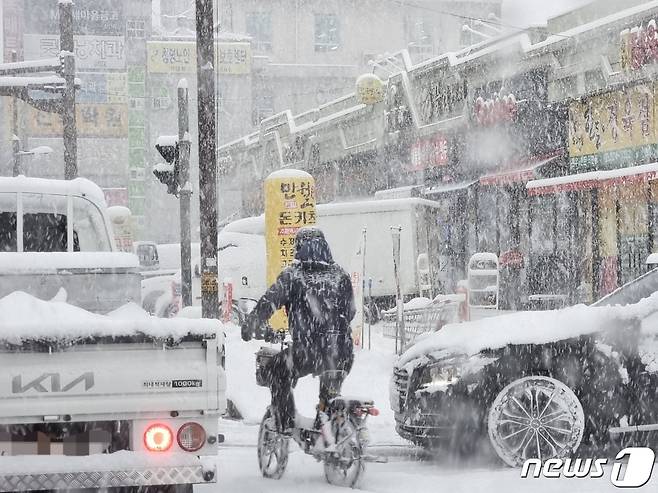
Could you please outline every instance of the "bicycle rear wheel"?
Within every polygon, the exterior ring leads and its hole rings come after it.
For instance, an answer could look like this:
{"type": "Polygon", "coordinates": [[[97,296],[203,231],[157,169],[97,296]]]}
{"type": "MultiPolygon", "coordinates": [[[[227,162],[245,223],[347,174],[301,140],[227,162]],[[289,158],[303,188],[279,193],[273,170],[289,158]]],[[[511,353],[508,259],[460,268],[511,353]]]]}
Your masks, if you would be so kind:
{"type": "Polygon", "coordinates": [[[278,432],[274,416],[269,406],[260,425],[257,450],[259,467],[261,472],[264,477],[274,479],[280,479],[284,473],[287,465],[289,452],[289,439],[278,432]]]}
{"type": "Polygon", "coordinates": [[[336,453],[324,459],[324,471],[327,482],[333,485],[347,487],[356,487],[363,474],[365,467],[365,462],[363,458],[364,450],[364,445],[360,438],[358,429],[351,419],[347,419],[336,431],[336,453]]]}

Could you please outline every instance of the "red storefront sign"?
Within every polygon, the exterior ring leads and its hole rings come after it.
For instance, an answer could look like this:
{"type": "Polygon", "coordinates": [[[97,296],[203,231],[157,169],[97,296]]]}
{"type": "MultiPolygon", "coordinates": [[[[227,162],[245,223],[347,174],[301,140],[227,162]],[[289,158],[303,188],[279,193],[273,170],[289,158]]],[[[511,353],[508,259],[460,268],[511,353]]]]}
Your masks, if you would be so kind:
{"type": "Polygon", "coordinates": [[[493,98],[485,99],[479,96],[475,101],[473,111],[475,121],[482,126],[491,126],[500,123],[511,122],[515,119],[517,112],[517,104],[515,96],[511,94],[500,96],[496,94],[493,98]]]}
{"type": "Polygon", "coordinates": [[[103,191],[107,205],[110,206],[128,206],[128,190],[125,188],[104,188],[103,191]]]}
{"type": "Polygon", "coordinates": [[[622,69],[627,70],[637,70],[645,65],[658,62],[658,30],[656,26],[656,22],[653,18],[645,27],[641,25],[628,29],[624,29],[620,34],[620,60],[622,69]]]}
{"type": "Polygon", "coordinates": [[[436,135],[429,138],[418,139],[411,147],[410,165],[406,168],[410,171],[418,171],[426,169],[430,167],[437,167],[447,165],[449,160],[448,151],[448,141],[443,135],[436,135]]]}

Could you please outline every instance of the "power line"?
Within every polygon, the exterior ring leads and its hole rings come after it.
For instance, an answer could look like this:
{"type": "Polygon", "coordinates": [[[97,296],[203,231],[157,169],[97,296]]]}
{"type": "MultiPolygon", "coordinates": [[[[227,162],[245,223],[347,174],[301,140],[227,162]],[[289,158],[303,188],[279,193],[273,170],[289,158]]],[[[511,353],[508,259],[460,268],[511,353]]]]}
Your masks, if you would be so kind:
{"type": "Polygon", "coordinates": [[[401,7],[406,6],[419,9],[450,16],[465,20],[474,21],[478,21],[500,27],[512,29],[522,32],[529,30],[540,30],[554,36],[560,36],[566,38],[572,38],[574,37],[560,33],[550,32],[544,28],[535,26],[522,27],[506,23],[499,20],[484,19],[484,18],[465,15],[433,8],[428,6],[416,4],[412,2],[408,2],[403,0],[382,0],[401,7]]]}

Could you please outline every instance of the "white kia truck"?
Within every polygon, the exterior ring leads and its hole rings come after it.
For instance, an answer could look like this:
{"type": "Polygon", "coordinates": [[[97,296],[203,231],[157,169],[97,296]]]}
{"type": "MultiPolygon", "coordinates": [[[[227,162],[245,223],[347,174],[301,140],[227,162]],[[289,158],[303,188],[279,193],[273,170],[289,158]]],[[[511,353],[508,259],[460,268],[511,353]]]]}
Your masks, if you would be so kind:
{"type": "Polygon", "coordinates": [[[225,410],[224,336],[221,324],[215,320],[161,319],[150,316],[135,304],[129,304],[106,315],[95,314],[62,302],[41,300],[23,292],[14,292],[0,299],[0,491],[67,490],[105,490],[109,488],[127,488],[120,491],[161,492],[191,492],[194,484],[215,482],[217,477],[218,418],[225,410]]]}
{"type": "Polygon", "coordinates": [[[45,300],[56,298],[96,313],[106,313],[128,302],[141,303],[139,263],[135,254],[117,251],[103,192],[97,185],[83,178],[68,181],[20,177],[0,177],[0,297],[19,289],[45,300]]]}

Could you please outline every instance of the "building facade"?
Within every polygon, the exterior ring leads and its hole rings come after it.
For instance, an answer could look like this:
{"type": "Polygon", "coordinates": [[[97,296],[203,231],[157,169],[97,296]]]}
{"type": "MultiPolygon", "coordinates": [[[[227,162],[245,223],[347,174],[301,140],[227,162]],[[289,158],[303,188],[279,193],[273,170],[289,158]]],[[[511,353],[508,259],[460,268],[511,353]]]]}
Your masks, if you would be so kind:
{"type": "Polygon", "coordinates": [[[574,18],[590,15],[585,23],[563,16],[543,29],[511,34],[417,64],[403,52],[378,65],[376,72],[385,80],[386,98],[372,105],[359,104],[355,93],[299,114],[284,112],[262,121],[258,131],[220,148],[228,172],[251,173],[249,189],[243,189],[244,214],[254,214],[263,206],[252,181],[279,167],[298,167],[309,170],[316,178],[319,203],[353,197],[369,197],[388,188],[388,196],[420,195],[440,203],[430,254],[434,289],[450,293],[465,276],[467,259],[477,251],[490,251],[499,255],[502,277],[501,307],[515,308],[558,300],[562,302],[592,301],[645,271],[646,254],[658,250],[654,180],[656,176],[655,85],[658,77],[656,20],[658,9],[653,2],[636,4],[621,11],[606,11],[607,0],[601,0],[601,16],[595,17],[596,6],[573,12],[574,18]]]}
{"type": "MultiPolygon", "coordinates": [[[[145,92],[146,41],[151,35],[151,1],[143,0],[127,3],[120,0],[78,0],[73,7],[73,19],[76,62],[76,76],[81,83],[76,95],[79,175],[90,179],[104,189],[109,205],[131,206],[138,228],[145,224],[143,190],[147,128],[148,122],[143,112],[145,92]]],[[[12,50],[16,50],[19,61],[58,57],[59,53],[59,8],[57,2],[44,2],[36,0],[24,0],[20,2],[3,2],[3,10],[5,60],[9,61],[12,50]]],[[[49,146],[54,151],[47,155],[21,157],[22,172],[30,176],[49,178],[63,178],[64,172],[61,116],[43,112],[19,101],[17,134],[24,150],[40,146],[49,146]]],[[[4,115],[11,115],[11,98],[4,98],[3,104],[9,109],[4,115]]],[[[11,122],[6,122],[6,128],[11,136],[11,122]]],[[[8,167],[4,172],[12,173],[8,167]]]]}

